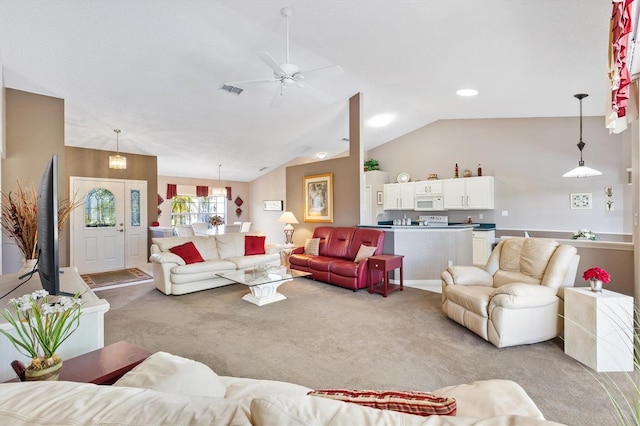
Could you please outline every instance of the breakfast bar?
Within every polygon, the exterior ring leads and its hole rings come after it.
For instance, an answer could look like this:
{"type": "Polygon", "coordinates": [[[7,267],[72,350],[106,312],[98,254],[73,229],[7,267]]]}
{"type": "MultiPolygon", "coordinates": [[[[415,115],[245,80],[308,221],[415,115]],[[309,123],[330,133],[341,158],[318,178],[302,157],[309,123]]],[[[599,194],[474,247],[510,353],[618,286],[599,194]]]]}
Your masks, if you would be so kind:
{"type": "MultiPolygon", "coordinates": [[[[368,225],[362,227],[381,229],[385,232],[384,253],[404,256],[403,262],[404,272],[404,285],[439,290],[440,286],[440,273],[446,269],[449,264],[466,265],[472,265],[473,249],[473,225],[462,224],[438,227],[422,226],[368,225]]],[[[397,281],[394,275],[393,283],[397,281]]]]}

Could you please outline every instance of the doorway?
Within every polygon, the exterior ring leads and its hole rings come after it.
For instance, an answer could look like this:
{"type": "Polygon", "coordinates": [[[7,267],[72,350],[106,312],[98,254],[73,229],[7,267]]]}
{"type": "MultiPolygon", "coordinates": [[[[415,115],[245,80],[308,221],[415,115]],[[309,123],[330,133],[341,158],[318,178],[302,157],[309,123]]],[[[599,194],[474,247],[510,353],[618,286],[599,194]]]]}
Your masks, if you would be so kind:
{"type": "Polygon", "coordinates": [[[75,199],[80,202],[80,206],[72,211],[70,235],[70,264],[77,267],[80,274],[116,270],[147,264],[147,181],[108,179],[77,177],[70,177],[70,193],[75,195],[75,199]]]}

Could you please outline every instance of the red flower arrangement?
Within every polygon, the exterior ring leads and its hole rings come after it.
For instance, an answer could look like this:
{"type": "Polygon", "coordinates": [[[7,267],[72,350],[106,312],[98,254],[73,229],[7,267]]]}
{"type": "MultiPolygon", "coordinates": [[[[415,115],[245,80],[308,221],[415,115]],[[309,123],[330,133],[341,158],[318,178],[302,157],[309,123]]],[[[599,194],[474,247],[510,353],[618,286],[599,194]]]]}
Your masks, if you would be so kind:
{"type": "Polygon", "coordinates": [[[586,270],[583,274],[583,280],[599,280],[606,284],[610,282],[610,276],[607,271],[600,268],[595,267],[586,270]]]}

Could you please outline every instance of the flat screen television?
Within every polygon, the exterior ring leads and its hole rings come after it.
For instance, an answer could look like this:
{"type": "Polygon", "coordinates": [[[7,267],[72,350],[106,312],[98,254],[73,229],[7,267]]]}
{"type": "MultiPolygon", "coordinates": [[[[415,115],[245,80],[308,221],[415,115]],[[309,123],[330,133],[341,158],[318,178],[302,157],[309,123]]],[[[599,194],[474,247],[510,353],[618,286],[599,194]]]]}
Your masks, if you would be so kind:
{"type": "Polygon", "coordinates": [[[37,271],[39,275],[42,288],[52,295],[61,294],[60,289],[58,219],[58,168],[57,155],[53,154],[41,177],[37,192],[37,271]]]}

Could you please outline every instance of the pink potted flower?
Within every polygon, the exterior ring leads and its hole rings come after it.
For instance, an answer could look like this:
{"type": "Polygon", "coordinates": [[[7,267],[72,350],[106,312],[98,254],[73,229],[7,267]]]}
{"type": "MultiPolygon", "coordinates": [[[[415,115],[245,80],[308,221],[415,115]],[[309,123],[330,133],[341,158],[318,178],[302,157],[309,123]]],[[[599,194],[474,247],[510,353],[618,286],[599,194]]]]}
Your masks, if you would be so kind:
{"type": "Polygon", "coordinates": [[[590,281],[590,286],[592,291],[599,292],[602,290],[602,285],[610,282],[610,276],[606,270],[597,267],[586,269],[586,271],[583,274],[583,279],[590,281]]]}

